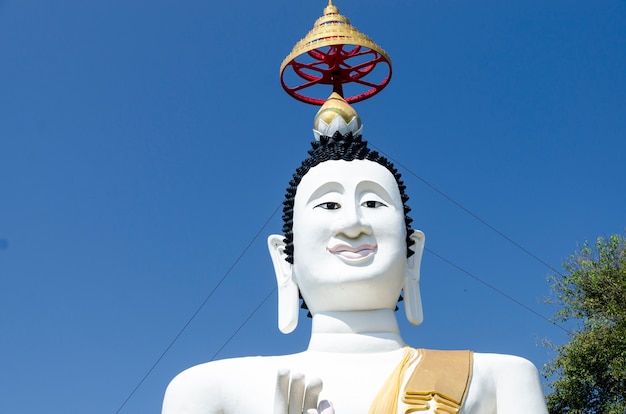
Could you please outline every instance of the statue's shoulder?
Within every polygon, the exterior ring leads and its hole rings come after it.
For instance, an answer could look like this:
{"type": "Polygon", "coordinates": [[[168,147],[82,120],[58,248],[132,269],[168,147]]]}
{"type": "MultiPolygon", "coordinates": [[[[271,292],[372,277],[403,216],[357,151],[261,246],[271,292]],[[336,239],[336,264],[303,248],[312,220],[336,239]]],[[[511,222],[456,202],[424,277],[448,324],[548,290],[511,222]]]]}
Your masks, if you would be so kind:
{"type": "Polygon", "coordinates": [[[495,392],[509,388],[514,388],[520,386],[520,384],[537,384],[539,376],[537,368],[528,360],[522,357],[506,354],[484,353],[473,353],[472,382],[475,386],[495,392]]]}
{"type": "Polygon", "coordinates": [[[472,376],[467,401],[468,408],[473,407],[480,408],[476,410],[468,409],[467,412],[489,412],[496,409],[497,403],[497,412],[514,413],[546,413],[545,401],[541,387],[537,368],[528,360],[522,357],[504,354],[484,353],[473,353],[472,376]]]}
{"type": "Polygon", "coordinates": [[[537,376],[538,372],[534,364],[525,358],[513,355],[489,353],[473,353],[473,363],[475,373],[483,373],[491,375],[507,375],[520,374],[537,376]]]}
{"type": "Polygon", "coordinates": [[[276,381],[277,370],[289,362],[289,356],[254,356],[211,361],[188,368],[177,375],[169,384],[166,391],[163,404],[163,414],[178,413],[216,413],[231,412],[225,409],[235,401],[240,400],[243,392],[248,398],[244,400],[261,401],[272,399],[276,381]]]}
{"type": "Polygon", "coordinates": [[[277,367],[289,356],[251,356],[217,360],[193,366],[179,373],[171,382],[168,387],[168,392],[170,388],[183,388],[188,389],[192,387],[198,387],[209,388],[216,384],[224,384],[225,381],[245,381],[253,377],[269,375],[275,378],[277,367]]]}

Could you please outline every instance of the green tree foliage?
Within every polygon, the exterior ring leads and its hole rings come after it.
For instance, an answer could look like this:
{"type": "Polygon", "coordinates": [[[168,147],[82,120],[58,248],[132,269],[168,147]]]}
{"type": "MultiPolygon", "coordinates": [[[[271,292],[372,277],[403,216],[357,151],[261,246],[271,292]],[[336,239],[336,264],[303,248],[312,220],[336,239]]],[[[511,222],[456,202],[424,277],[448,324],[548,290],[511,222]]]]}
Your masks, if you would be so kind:
{"type": "Polygon", "coordinates": [[[556,315],[560,321],[573,321],[577,323],[575,330],[571,332],[569,343],[554,348],[558,356],[544,367],[543,374],[550,382],[547,400],[550,413],[601,414],[626,413],[626,239],[618,234],[606,239],[599,237],[594,247],[587,243],[570,257],[564,268],[564,274],[552,276],[553,302],[561,306],[556,315]]]}

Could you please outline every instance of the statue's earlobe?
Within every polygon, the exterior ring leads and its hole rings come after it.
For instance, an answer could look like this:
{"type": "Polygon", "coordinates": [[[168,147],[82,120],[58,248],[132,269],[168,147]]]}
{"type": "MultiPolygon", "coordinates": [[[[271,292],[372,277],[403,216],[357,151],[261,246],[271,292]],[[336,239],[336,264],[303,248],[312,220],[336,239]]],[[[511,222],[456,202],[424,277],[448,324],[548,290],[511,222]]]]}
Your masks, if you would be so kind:
{"type": "Polygon", "coordinates": [[[268,237],[268,246],[270,255],[272,259],[276,277],[278,290],[278,325],[281,332],[287,334],[293,331],[296,327],[298,323],[299,309],[299,292],[298,287],[293,278],[292,269],[292,265],[285,260],[286,258],[284,236],[278,235],[272,235],[268,237]]]}
{"type": "Polygon", "coordinates": [[[425,236],[423,232],[416,230],[409,236],[415,243],[410,247],[415,253],[408,259],[407,273],[405,277],[404,288],[404,304],[406,316],[409,322],[415,325],[421,324],[423,320],[423,310],[419,285],[421,260],[425,243],[425,236]]]}

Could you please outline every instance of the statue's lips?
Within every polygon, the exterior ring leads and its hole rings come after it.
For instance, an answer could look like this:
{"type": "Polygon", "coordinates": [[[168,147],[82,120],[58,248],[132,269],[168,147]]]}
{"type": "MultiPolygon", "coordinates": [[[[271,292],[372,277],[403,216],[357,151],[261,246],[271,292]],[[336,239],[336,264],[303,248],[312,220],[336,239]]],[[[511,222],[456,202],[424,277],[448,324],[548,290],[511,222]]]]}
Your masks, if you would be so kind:
{"type": "Polygon", "coordinates": [[[376,253],[377,249],[377,245],[366,244],[355,246],[340,244],[327,249],[331,253],[337,255],[345,259],[354,260],[361,259],[369,256],[376,253]]]}

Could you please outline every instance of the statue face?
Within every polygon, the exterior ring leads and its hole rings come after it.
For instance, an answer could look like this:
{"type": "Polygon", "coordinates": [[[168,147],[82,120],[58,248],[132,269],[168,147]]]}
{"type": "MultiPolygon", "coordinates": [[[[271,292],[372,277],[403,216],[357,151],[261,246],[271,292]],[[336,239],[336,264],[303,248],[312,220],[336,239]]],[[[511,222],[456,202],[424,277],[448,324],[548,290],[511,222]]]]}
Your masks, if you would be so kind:
{"type": "Polygon", "coordinates": [[[402,200],[394,177],[386,168],[372,161],[361,160],[347,161],[325,161],[310,170],[302,179],[297,189],[295,198],[293,231],[294,245],[293,275],[311,312],[395,308],[407,266],[406,249],[406,230],[402,200]]]}

